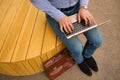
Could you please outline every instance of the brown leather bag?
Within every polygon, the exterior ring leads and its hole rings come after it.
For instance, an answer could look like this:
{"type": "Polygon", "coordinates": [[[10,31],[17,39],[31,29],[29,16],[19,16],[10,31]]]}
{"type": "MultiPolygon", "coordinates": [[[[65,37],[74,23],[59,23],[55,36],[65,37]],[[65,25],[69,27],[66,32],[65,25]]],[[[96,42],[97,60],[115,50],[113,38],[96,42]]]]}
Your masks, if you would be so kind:
{"type": "Polygon", "coordinates": [[[59,54],[55,56],[48,61],[44,63],[44,68],[47,75],[50,80],[53,80],[67,70],[75,64],[75,62],[71,56],[70,55],[68,50],[66,49],[65,49],[59,53],[57,53],[59,54]]]}

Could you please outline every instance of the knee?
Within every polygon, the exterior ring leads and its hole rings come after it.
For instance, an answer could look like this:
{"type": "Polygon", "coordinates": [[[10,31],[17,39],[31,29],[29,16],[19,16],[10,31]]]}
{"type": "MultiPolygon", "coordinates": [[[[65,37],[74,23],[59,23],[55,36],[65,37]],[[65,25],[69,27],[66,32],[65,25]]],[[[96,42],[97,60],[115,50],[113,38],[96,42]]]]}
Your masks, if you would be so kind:
{"type": "Polygon", "coordinates": [[[75,58],[75,57],[78,58],[76,57],[82,56],[82,52],[83,48],[79,46],[80,47],[76,46],[72,46],[74,47],[71,47],[70,51],[72,56],[75,58]]]}
{"type": "Polygon", "coordinates": [[[67,46],[72,55],[73,55],[77,56],[81,54],[83,49],[83,46],[79,39],[77,37],[73,37],[73,38],[69,40],[70,41],[66,43],[68,43],[67,46]]]}
{"type": "Polygon", "coordinates": [[[103,42],[103,38],[102,37],[98,39],[93,42],[93,45],[98,48],[99,47],[101,46],[103,42]]]}

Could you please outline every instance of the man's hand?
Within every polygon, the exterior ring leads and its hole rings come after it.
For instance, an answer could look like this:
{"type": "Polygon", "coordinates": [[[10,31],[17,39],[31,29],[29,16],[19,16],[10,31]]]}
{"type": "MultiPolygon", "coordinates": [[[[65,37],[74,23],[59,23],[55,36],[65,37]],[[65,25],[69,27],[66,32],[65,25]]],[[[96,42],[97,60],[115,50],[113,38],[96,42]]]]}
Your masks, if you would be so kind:
{"type": "Polygon", "coordinates": [[[84,9],[80,8],[82,9],[79,9],[78,14],[78,22],[80,22],[82,18],[85,22],[85,25],[89,25],[93,23],[94,22],[94,18],[90,12],[88,10],[84,9]]]}
{"type": "Polygon", "coordinates": [[[71,33],[72,32],[74,28],[70,19],[68,16],[63,16],[59,21],[60,29],[62,32],[67,33],[71,33]]]}

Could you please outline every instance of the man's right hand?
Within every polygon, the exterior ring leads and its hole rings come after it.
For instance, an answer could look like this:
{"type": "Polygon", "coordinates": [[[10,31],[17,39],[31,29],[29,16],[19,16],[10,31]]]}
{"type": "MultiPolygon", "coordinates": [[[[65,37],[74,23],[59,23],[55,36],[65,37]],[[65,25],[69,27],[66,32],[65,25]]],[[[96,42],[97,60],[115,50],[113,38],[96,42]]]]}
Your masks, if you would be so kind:
{"type": "Polygon", "coordinates": [[[65,33],[71,33],[74,29],[74,28],[70,19],[68,16],[63,16],[59,21],[60,30],[65,33]]]}

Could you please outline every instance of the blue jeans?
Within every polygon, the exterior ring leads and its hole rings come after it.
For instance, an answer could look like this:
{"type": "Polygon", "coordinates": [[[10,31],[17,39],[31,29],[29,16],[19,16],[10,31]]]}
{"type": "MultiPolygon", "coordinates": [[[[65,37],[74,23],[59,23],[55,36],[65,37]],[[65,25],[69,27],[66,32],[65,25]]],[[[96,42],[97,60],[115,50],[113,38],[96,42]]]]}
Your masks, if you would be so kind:
{"type": "MultiPolygon", "coordinates": [[[[103,40],[101,35],[98,29],[99,28],[95,28],[91,30],[84,33],[85,38],[86,36],[87,41],[84,47],[83,47],[82,43],[78,37],[77,36],[71,37],[73,38],[67,39],[64,34],[64,33],[61,32],[60,29],[58,22],[48,15],[46,13],[46,17],[52,28],[56,34],[62,41],[66,46],[70,52],[71,56],[73,57],[77,64],[78,64],[82,63],[84,59],[83,55],[87,58],[91,57],[97,48],[100,47],[101,43],[102,45],[103,40]]],[[[68,11],[63,11],[63,13],[69,16],[78,12],[79,8],[79,4],[75,6],[72,10],[68,11]]]]}

